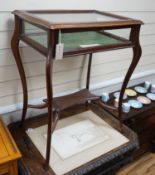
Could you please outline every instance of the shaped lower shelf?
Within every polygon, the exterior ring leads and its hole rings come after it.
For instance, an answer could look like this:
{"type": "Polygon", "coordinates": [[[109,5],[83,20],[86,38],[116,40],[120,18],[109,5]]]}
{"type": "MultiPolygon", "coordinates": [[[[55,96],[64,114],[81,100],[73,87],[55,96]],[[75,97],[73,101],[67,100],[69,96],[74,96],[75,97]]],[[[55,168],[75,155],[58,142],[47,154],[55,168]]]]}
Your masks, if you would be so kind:
{"type": "MultiPolygon", "coordinates": [[[[56,111],[60,111],[66,109],[75,105],[84,103],[90,100],[90,101],[92,100],[96,100],[100,98],[100,97],[93,94],[88,91],[90,90],[84,89],[82,90],[81,90],[77,92],[67,95],[59,97],[54,98],[54,108],[56,111]]],[[[43,101],[47,103],[47,99],[46,99],[43,101]]]]}

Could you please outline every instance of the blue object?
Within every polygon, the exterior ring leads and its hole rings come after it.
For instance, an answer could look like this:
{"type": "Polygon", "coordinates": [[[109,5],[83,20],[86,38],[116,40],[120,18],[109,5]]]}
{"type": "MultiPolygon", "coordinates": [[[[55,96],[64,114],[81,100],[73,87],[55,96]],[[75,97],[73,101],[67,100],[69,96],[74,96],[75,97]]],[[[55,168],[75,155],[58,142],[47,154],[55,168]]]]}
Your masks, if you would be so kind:
{"type": "Polygon", "coordinates": [[[139,93],[143,94],[147,93],[147,89],[145,89],[145,88],[140,86],[136,86],[135,88],[134,86],[135,91],[139,93]]]}
{"type": "Polygon", "coordinates": [[[153,101],[155,101],[155,94],[153,93],[149,93],[145,95],[147,96],[147,97],[153,101]]]}
{"type": "Polygon", "coordinates": [[[123,103],[122,105],[122,109],[124,113],[126,113],[130,112],[130,104],[128,103],[123,103]]]}
{"type": "Polygon", "coordinates": [[[101,99],[103,102],[107,102],[109,99],[109,94],[107,93],[102,93],[101,99]]]}
{"type": "Polygon", "coordinates": [[[138,109],[143,107],[143,105],[140,101],[134,100],[129,100],[128,103],[129,103],[131,107],[138,109]]]}

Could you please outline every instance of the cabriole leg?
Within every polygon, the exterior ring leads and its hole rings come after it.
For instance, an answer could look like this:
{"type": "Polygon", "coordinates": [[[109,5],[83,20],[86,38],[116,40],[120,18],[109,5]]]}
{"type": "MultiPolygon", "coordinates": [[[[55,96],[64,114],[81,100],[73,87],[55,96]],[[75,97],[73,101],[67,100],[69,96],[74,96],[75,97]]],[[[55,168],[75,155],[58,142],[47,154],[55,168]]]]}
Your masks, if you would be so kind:
{"type": "Polygon", "coordinates": [[[121,129],[121,131],[123,131],[122,122],[122,101],[123,95],[127,86],[128,83],[131,77],[131,76],[135,69],[140,59],[142,51],[141,52],[141,47],[139,41],[140,25],[136,25],[138,26],[134,26],[131,30],[130,36],[130,40],[134,46],[133,47],[133,58],[129,68],[123,82],[120,95],[119,100],[119,107],[118,112],[120,113],[118,113],[120,121],[121,129]]]}
{"type": "Polygon", "coordinates": [[[49,166],[50,159],[51,147],[51,142],[54,125],[54,116],[55,112],[53,110],[53,92],[52,77],[53,65],[53,61],[54,43],[55,34],[54,33],[49,31],[48,39],[49,41],[48,45],[49,45],[47,58],[46,59],[46,84],[47,98],[48,116],[47,133],[47,138],[46,153],[46,157],[45,164],[44,166],[45,170],[48,170],[49,166]]]}
{"type": "Polygon", "coordinates": [[[15,29],[11,42],[11,48],[17,65],[20,76],[21,82],[22,82],[23,98],[23,108],[22,115],[21,126],[23,126],[26,116],[28,104],[28,96],[27,85],[25,73],[22,62],[19,49],[19,37],[22,31],[22,26],[21,21],[16,15],[15,18],[15,29]]]}

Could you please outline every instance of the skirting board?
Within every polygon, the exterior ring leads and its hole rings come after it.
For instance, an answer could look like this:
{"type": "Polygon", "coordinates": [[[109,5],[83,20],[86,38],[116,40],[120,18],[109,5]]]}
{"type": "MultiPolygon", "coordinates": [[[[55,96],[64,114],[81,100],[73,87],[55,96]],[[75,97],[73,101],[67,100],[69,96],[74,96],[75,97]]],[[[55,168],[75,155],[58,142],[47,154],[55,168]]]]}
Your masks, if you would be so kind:
{"type": "MultiPolygon", "coordinates": [[[[7,106],[0,107],[0,113],[6,124],[17,121],[21,119],[21,115],[22,103],[18,104],[14,104],[7,106]]],[[[120,88],[123,80],[123,77],[120,77],[106,81],[100,82],[102,83],[93,84],[90,86],[90,90],[94,93],[100,95],[103,91],[110,92],[111,92],[120,88]]],[[[146,80],[151,82],[155,84],[155,70],[151,70],[143,72],[133,74],[130,81],[129,86],[146,81],[146,80]]],[[[47,112],[47,109],[35,110],[37,109],[29,109],[27,115],[27,117],[33,117],[47,112]]],[[[73,89],[75,90],[71,90],[64,92],[63,92],[60,94],[55,94],[55,98],[57,96],[66,95],[74,92],[80,90],[78,89],[73,89]]],[[[37,99],[29,100],[30,104],[36,104],[41,102],[43,98],[39,98],[37,99]]]]}

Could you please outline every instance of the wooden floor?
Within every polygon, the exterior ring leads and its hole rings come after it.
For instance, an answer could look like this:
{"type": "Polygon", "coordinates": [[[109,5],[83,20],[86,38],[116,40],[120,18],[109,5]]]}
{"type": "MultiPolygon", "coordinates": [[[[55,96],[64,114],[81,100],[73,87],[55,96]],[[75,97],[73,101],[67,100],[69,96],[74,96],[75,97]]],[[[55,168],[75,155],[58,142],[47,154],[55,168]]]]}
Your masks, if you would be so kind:
{"type": "Polygon", "coordinates": [[[118,173],[115,174],[118,175],[155,175],[155,154],[149,153],[146,154],[139,159],[122,168],[118,173]]]}

